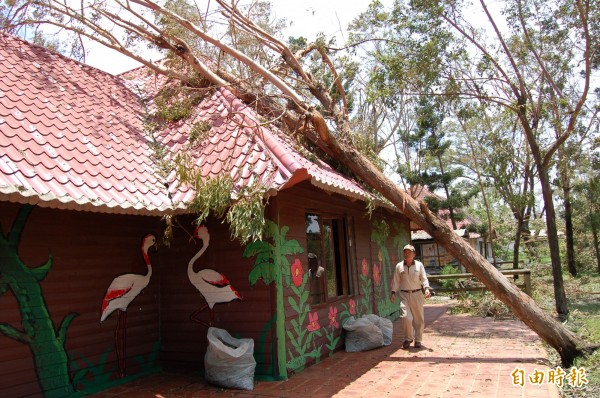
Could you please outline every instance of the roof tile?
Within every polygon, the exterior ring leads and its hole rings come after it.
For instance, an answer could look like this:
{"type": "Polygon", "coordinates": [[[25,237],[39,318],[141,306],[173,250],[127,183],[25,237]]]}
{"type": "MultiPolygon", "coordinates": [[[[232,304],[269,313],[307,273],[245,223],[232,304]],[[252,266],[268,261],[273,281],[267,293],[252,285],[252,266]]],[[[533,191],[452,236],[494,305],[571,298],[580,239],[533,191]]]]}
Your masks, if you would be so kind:
{"type": "MultiPolygon", "coordinates": [[[[193,197],[193,190],[177,182],[173,171],[169,174],[167,186],[155,169],[149,144],[153,139],[144,129],[143,121],[146,110],[142,108],[139,93],[151,100],[168,81],[142,67],[121,76],[112,76],[9,35],[0,35],[0,199],[60,208],[105,212],[147,214],[160,214],[166,211],[185,211],[185,206],[193,197]]],[[[210,122],[209,139],[196,145],[193,151],[195,164],[205,178],[227,173],[233,177],[237,188],[256,180],[261,181],[267,189],[282,190],[295,174],[324,189],[351,197],[364,199],[371,196],[356,183],[343,176],[322,162],[313,163],[297,151],[292,140],[275,127],[261,126],[260,117],[225,88],[218,88],[198,105],[191,119],[172,123],[156,134],[156,139],[171,150],[171,157],[189,144],[188,135],[195,122],[210,122]]],[[[156,109],[151,101],[147,108],[156,109]]]]}

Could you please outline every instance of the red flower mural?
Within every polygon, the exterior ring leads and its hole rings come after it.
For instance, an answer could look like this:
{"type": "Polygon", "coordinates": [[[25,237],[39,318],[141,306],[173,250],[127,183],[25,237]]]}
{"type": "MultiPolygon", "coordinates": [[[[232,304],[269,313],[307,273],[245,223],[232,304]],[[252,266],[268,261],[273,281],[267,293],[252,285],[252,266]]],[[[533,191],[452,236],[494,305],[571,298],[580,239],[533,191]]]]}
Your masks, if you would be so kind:
{"type": "Polygon", "coordinates": [[[336,307],[332,306],[333,307],[330,307],[328,316],[330,321],[329,327],[339,328],[339,324],[337,318],[338,309],[336,307]]]}
{"type": "Polygon", "coordinates": [[[368,264],[366,258],[363,258],[362,263],[362,275],[366,277],[368,273],[368,264]]]}
{"type": "Polygon", "coordinates": [[[294,263],[291,266],[291,270],[292,280],[293,284],[297,287],[301,286],[303,279],[303,269],[302,264],[301,264],[299,259],[296,259],[294,263]]]}
{"type": "Polygon", "coordinates": [[[376,285],[379,285],[381,275],[379,266],[377,265],[379,264],[373,264],[373,278],[374,280],[376,285]]]}
{"type": "Polygon", "coordinates": [[[316,312],[311,312],[313,313],[309,313],[309,322],[307,327],[308,331],[312,332],[320,329],[320,326],[318,322],[318,313],[316,312]]]}
{"type": "Polygon", "coordinates": [[[349,302],[349,311],[351,315],[355,315],[356,313],[356,302],[352,299],[350,299],[349,302]]]}

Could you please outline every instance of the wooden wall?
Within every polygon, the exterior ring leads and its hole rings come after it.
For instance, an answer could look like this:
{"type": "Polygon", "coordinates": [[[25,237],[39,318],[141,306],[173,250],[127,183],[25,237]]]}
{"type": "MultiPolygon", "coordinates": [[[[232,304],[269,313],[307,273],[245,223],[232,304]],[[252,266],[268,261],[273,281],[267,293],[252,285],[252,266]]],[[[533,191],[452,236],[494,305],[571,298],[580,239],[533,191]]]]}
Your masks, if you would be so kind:
{"type": "MultiPolygon", "coordinates": [[[[114,332],[118,316],[116,311],[100,325],[101,308],[104,295],[113,278],[124,273],[146,273],[147,269],[141,251],[141,238],[148,233],[160,236],[160,218],[123,216],[70,211],[61,211],[34,207],[17,242],[18,257],[29,269],[45,264],[52,255],[52,265],[45,278],[38,283],[23,286],[24,277],[17,276],[19,267],[5,241],[0,247],[0,316],[0,322],[5,324],[0,335],[0,397],[40,397],[42,385],[57,391],[46,391],[46,396],[61,396],[61,373],[54,369],[70,369],[69,379],[80,378],[77,388],[87,390],[93,385],[100,388],[109,386],[116,379],[115,368],[114,332]],[[77,313],[67,329],[64,349],[71,361],[67,367],[59,360],[61,347],[52,344],[53,338],[51,331],[47,330],[44,339],[35,341],[36,347],[31,349],[29,343],[6,336],[12,330],[26,332],[28,327],[50,322],[57,334],[63,321],[71,313],[77,313]],[[40,353],[38,367],[34,363],[34,350],[40,353]],[[49,320],[39,315],[46,308],[49,320]],[[42,294],[34,292],[39,285],[42,294]],[[87,372],[80,372],[79,368],[88,368],[87,372]],[[16,291],[9,290],[9,281],[16,291]],[[42,384],[37,378],[45,378],[42,384]]],[[[127,322],[127,370],[130,375],[143,371],[136,359],[145,358],[148,366],[152,365],[149,356],[159,348],[159,280],[154,275],[149,284],[129,306],[127,322]]],[[[8,234],[22,206],[4,202],[0,202],[0,220],[4,237],[8,234]]],[[[150,259],[156,269],[160,267],[158,253],[150,253],[150,259]]],[[[23,335],[24,339],[32,337],[23,335]]]]}
{"type": "MultiPolygon", "coordinates": [[[[113,278],[124,273],[146,274],[146,267],[141,251],[141,238],[151,232],[161,241],[164,226],[160,218],[101,214],[56,210],[34,207],[25,225],[18,247],[19,256],[25,265],[32,267],[44,264],[51,252],[53,264],[46,278],[39,283],[46,307],[50,315],[54,330],[58,330],[63,319],[70,313],[78,313],[67,330],[65,352],[70,360],[67,367],[70,380],[77,379],[76,389],[88,392],[99,391],[126,381],[117,377],[114,333],[118,317],[118,310],[100,324],[101,306],[104,295],[113,278]]],[[[160,245],[158,252],[150,251],[153,273],[150,283],[128,307],[126,351],[127,355],[127,378],[163,368],[185,368],[202,372],[207,344],[207,326],[190,321],[190,315],[206,302],[188,278],[187,267],[190,260],[203,244],[191,238],[195,226],[193,217],[179,217],[170,246],[160,245]]],[[[230,239],[229,228],[218,219],[206,222],[211,238],[208,248],[195,264],[195,271],[205,268],[211,268],[224,274],[244,299],[215,305],[215,326],[226,330],[234,337],[255,339],[256,376],[274,374],[272,287],[259,280],[253,287],[249,284],[248,275],[254,264],[255,258],[243,258],[244,247],[230,239]]],[[[28,345],[0,333],[0,397],[44,397],[32,353],[28,345]]],[[[22,331],[22,315],[15,294],[9,290],[0,295],[0,321],[22,331]]],[[[21,206],[3,202],[0,206],[0,219],[3,235],[8,234],[21,206]]],[[[12,260],[0,248],[0,284],[6,280],[12,260]]],[[[207,309],[198,316],[208,323],[210,313],[207,309]]]]}
{"type": "MultiPolygon", "coordinates": [[[[44,395],[60,397],[60,375],[40,374],[32,350],[23,337],[23,319],[31,324],[31,312],[20,312],[26,306],[46,307],[55,334],[68,314],[77,313],[66,329],[64,348],[44,343],[34,350],[62,350],[68,365],[58,364],[54,367],[67,369],[69,380],[74,381],[78,390],[95,392],[123,382],[116,374],[115,331],[119,312],[113,313],[103,324],[99,323],[103,296],[112,279],[126,273],[146,274],[146,267],[141,252],[141,238],[151,232],[161,242],[164,225],[159,217],[129,216],[58,210],[33,207],[18,242],[18,256],[11,256],[11,248],[4,243],[0,247],[0,397],[41,397],[52,381],[40,382],[41,376],[58,379],[55,393],[44,395]],[[27,288],[17,287],[17,293],[8,288],[12,270],[19,258],[28,268],[44,265],[52,253],[52,265],[46,277],[34,285],[42,287],[38,299],[28,304],[27,288]]],[[[287,240],[296,239],[305,251],[287,257],[289,262],[299,261],[307,272],[305,213],[314,211],[352,217],[354,222],[354,246],[349,254],[355,257],[351,276],[352,294],[318,305],[305,307],[303,315],[291,307],[288,299],[296,294],[289,285],[285,287],[286,332],[296,333],[295,327],[305,328],[310,316],[318,315],[321,336],[313,335],[307,351],[300,356],[287,335],[288,373],[297,371],[343,347],[342,323],[349,317],[373,313],[389,316],[386,305],[391,273],[399,252],[398,246],[408,242],[408,220],[387,210],[378,209],[369,218],[363,202],[351,201],[340,195],[326,193],[306,183],[302,183],[272,198],[265,214],[280,227],[288,226],[287,240]],[[382,220],[393,227],[384,245],[387,258],[380,259],[382,248],[372,237],[373,225],[382,220]],[[385,283],[373,279],[374,263],[388,276],[385,283]],[[330,324],[331,311],[336,311],[337,328],[330,324]],[[367,263],[367,274],[363,275],[362,261],[367,263]],[[303,325],[297,325],[298,319],[304,319],[303,325]]],[[[155,370],[159,367],[202,371],[207,344],[207,326],[190,321],[190,315],[206,302],[191,283],[187,274],[188,262],[203,245],[191,237],[195,227],[193,216],[179,216],[170,246],[161,245],[158,251],[149,254],[154,273],[149,284],[131,303],[127,312],[127,378],[155,370]]],[[[257,377],[277,376],[275,315],[276,305],[274,284],[267,285],[261,280],[252,286],[247,278],[257,258],[243,258],[245,246],[231,240],[228,226],[220,220],[209,219],[205,224],[210,234],[210,244],[195,264],[194,271],[207,268],[223,273],[244,299],[215,305],[215,326],[227,330],[233,337],[254,339],[257,377]]],[[[0,214],[2,233],[5,239],[23,206],[1,201],[0,214]]],[[[198,316],[208,322],[209,313],[207,309],[198,316]]],[[[49,358],[60,357],[50,351],[49,358]]]]}
{"type": "MultiPolygon", "coordinates": [[[[214,305],[214,327],[224,329],[235,338],[254,338],[254,351],[257,362],[256,375],[271,375],[273,363],[273,326],[270,321],[274,313],[271,309],[271,286],[267,286],[260,280],[252,287],[248,280],[248,275],[254,265],[255,258],[243,258],[244,247],[237,241],[231,240],[228,226],[219,220],[210,219],[205,223],[210,235],[210,242],[206,251],[194,264],[195,272],[207,268],[223,273],[244,299],[214,305]]],[[[161,271],[162,293],[161,307],[162,343],[161,358],[164,366],[168,368],[184,368],[202,371],[207,344],[207,326],[190,321],[190,315],[202,306],[205,302],[198,290],[191,284],[187,274],[188,263],[203,245],[198,241],[191,238],[195,224],[192,218],[181,218],[181,225],[187,230],[176,229],[171,247],[168,252],[168,262],[161,271]]],[[[197,315],[201,320],[209,322],[209,313],[208,309],[197,315]]]]}
{"type": "Polygon", "coordinates": [[[305,213],[313,212],[352,217],[354,224],[354,247],[348,255],[355,255],[354,268],[351,273],[351,284],[355,290],[351,294],[317,305],[305,306],[300,313],[289,304],[289,296],[297,300],[297,295],[291,287],[286,287],[285,294],[286,334],[288,373],[294,373],[342,348],[344,343],[342,329],[343,322],[350,316],[357,318],[368,313],[373,313],[390,318],[398,317],[398,309],[394,307],[394,313],[390,312],[389,296],[392,272],[398,260],[398,254],[410,238],[408,220],[404,217],[381,208],[376,209],[370,217],[363,202],[350,200],[338,194],[329,194],[312,186],[306,182],[283,191],[271,200],[272,207],[270,215],[281,227],[288,226],[287,240],[296,239],[305,250],[289,259],[290,263],[297,257],[300,261],[306,274],[308,272],[306,246],[305,213]],[[374,223],[385,221],[389,227],[389,234],[384,244],[387,258],[379,259],[382,250],[372,236],[374,223]],[[309,337],[300,335],[310,320],[308,315],[302,311],[317,315],[318,319],[320,336],[316,333],[309,337]],[[377,284],[373,278],[373,267],[375,263],[380,272],[377,284]],[[332,325],[329,314],[335,314],[338,326],[332,325]],[[367,264],[366,275],[363,275],[363,260],[367,264]],[[306,350],[298,351],[298,346],[304,346],[306,350]],[[309,344],[304,344],[307,338],[312,339],[309,344]],[[304,325],[298,325],[299,321],[303,321],[304,325]]]}

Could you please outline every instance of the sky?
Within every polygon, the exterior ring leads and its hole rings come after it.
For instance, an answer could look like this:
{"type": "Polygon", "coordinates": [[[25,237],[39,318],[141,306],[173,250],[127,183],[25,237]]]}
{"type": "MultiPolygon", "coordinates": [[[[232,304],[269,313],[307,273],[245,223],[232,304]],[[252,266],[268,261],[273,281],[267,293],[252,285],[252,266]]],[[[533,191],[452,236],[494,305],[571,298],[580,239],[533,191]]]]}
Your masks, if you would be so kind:
{"type": "MultiPolygon", "coordinates": [[[[368,7],[370,0],[303,0],[299,1],[287,0],[270,0],[274,7],[274,16],[278,18],[284,18],[291,22],[291,27],[285,32],[289,36],[304,36],[310,41],[314,40],[318,34],[322,32],[328,36],[335,35],[338,39],[338,43],[343,43],[346,36],[345,29],[351,21],[368,7]]],[[[139,65],[134,61],[114,51],[102,48],[99,46],[87,45],[90,50],[85,63],[110,73],[117,74],[129,70],[139,65]]],[[[390,1],[383,1],[384,5],[390,1]]],[[[204,1],[198,0],[199,4],[204,1]]]]}

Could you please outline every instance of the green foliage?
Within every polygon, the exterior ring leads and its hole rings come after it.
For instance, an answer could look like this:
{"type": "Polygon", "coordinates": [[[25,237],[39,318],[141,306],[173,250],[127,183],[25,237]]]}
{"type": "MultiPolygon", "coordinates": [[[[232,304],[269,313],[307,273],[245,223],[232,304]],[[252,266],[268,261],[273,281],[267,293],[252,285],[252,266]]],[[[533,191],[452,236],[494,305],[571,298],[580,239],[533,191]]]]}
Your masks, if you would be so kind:
{"type": "Polygon", "coordinates": [[[574,227],[576,260],[578,268],[589,269],[594,269],[600,273],[600,156],[596,155],[589,158],[587,162],[581,162],[580,172],[577,179],[574,184],[572,200],[574,215],[573,221],[574,227]]]}
{"type": "Polygon", "coordinates": [[[202,224],[210,214],[220,219],[225,217],[230,227],[232,238],[237,239],[244,243],[262,238],[265,227],[264,209],[265,205],[264,200],[265,189],[260,186],[245,187],[237,191],[237,200],[232,201],[232,193],[236,192],[236,187],[232,178],[228,175],[210,178],[201,176],[197,171],[188,166],[185,155],[179,155],[175,163],[178,164],[178,173],[182,182],[186,182],[195,187],[195,196],[188,208],[197,214],[197,222],[202,224]]]}
{"type": "Polygon", "coordinates": [[[204,178],[200,175],[196,175],[194,179],[195,181],[194,187],[197,194],[189,205],[189,209],[198,214],[197,220],[198,224],[203,223],[210,214],[218,218],[222,218],[225,214],[230,205],[231,195],[234,185],[233,180],[228,176],[224,176],[220,178],[204,178]]]}
{"type": "Polygon", "coordinates": [[[163,123],[169,123],[189,118],[192,113],[193,108],[201,102],[204,97],[204,92],[187,92],[182,88],[176,89],[172,87],[166,87],[160,91],[154,99],[155,104],[157,109],[154,117],[163,123]]]}
{"type": "Polygon", "coordinates": [[[240,193],[240,198],[231,205],[227,212],[227,222],[229,223],[232,237],[239,239],[243,243],[259,240],[263,235],[265,226],[264,209],[265,205],[263,200],[264,196],[264,189],[245,189],[240,193]]]}
{"type": "Polygon", "coordinates": [[[199,122],[195,122],[190,130],[189,137],[189,142],[190,146],[194,146],[197,143],[202,142],[208,139],[210,130],[212,126],[210,122],[204,120],[199,122]]]}
{"type": "MultiPolygon", "coordinates": [[[[461,272],[458,268],[448,264],[442,267],[440,274],[442,275],[446,275],[457,274],[461,272]]],[[[452,289],[457,287],[458,280],[456,279],[444,279],[440,280],[443,289],[452,289]]]]}
{"type": "Polygon", "coordinates": [[[308,42],[306,38],[302,36],[296,37],[290,36],[288,39],[288,46],[292,52],[293,53],[305,48],[308,44],[308,42]]]}

